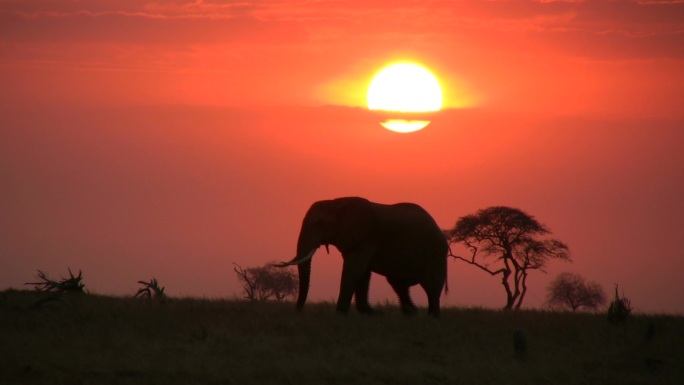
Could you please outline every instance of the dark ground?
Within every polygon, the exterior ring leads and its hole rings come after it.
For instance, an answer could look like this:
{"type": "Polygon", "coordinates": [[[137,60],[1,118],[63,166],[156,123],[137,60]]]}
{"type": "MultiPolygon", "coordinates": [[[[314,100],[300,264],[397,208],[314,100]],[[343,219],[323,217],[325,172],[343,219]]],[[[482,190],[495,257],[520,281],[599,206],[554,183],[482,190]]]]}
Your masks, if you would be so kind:
{"type": "Polygon", "coordinates": [[[395,384],[681,384],[684,378],[684,317],[661,315],[635,315],[622,325],[608,324],[605,314],[579,314],[533,311],[508,312],[480,309],[445,308],[441,320],[428,318],[424,310],[416,316],[404,317],[396,307],[380,307],[383,314],[369,317],[352,312],[346,316],[337,315],[332,304],[309,304],[303,313],[296,313],[292,304],[192,299],[169,299],[165,301],[72,294],[35,305],[48,294],[23,291],[4,291],[0,296],[0,384],[395,384]]]}

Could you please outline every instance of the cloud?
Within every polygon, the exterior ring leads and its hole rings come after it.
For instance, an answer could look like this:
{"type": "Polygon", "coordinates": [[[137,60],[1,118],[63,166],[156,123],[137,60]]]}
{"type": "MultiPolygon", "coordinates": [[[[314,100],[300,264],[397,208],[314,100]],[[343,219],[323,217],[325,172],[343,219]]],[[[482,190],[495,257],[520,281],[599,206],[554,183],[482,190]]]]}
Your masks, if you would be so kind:
{"type": "Polygon", "coordinates": [[[141,2],[132,0],[54,1],[41,0],[22,2],[0,0],[0,34],[3,38],[3,55],[0,59],[5,94],[45,94],[52,100],[55,90],[71,90],[74,99],[83,96],[92,101],[94,93],[110,99],[113,89],[120,90],[115,97],[130,100],[139,95],[172,102],[261,103],[352,103],[347,99],[327,99],[327,84],[344,85],[335,95],[362,95],[366,79],[387,61],[416,58],[443,76],[455,95],[462,89],[473,90],[480,101],[532,108],[562,108],[579,112],[605,98],[619,84],[657,85],[647,100],[671,100],[672,89],[682,89],[681,77],[674,70],[684,57],[684,2],[586,1],[445,1],[423,2],[399,0],[389,4],[384,1],[268,1],[264,2],[172,1],[141,2]],[[56,85],[42,88],[36,79],[56,85]],[[112,75],[94,76],[94,70],[112,75]],[[642,63],[657,63],[646,69],[642,63]]]}
{"type": "Polygon", "coordinates": [[[0,30],[7,43],[81,43],[158,44],[184,46],[214,44],[308,44],[314,42],[345,45],[366,42],[384,44],[402,41],[446,45],[454,41],[465,41],[471,44],[497,44],[500,49],[517,49],[516,39],[524,39],[554,47],[557,52],[605,59],[655,57],[681,57],[682,50],[673,48],[684,45],[684,2],[618,1],[474,1],[462,2],[440,1],[426,3],[410,1],[393,1],[390,7],[385,1],[326,2],[322,1],[293,2],[279,1],[253,3],[247,2],[176,1],[144,3],[136,1],[100,1],[87,2],[65,1],[0,2],[0,30]]]}
{"type": "Polygon", "coordinates": [[[50,12],[27,13],[19,12],[0,12],[0,31],[8,43],[35,44],[90,44],[94,43],[103,44],[112,43],[138,45],[168,45],[185,46],[199,44],[229,44],[237,41],[264,44],[276,44],[294,40],[302,40],[303,32],[290,26],[284,27],[282,23],[262,20],[245,14],[195,14],[175,15],[141,12],[80,10],[75,12],[60,13],[50,12]]]}

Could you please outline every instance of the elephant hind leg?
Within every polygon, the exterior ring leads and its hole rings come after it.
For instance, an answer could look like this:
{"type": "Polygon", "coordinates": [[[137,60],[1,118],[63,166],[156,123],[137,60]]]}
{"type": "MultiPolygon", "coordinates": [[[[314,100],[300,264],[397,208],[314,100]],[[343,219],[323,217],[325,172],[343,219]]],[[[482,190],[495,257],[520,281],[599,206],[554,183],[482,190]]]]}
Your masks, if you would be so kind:
{"type": "Polygon", "coordinates": [[[428,314],[436,318],[440,318],[440,298],[443,285],[427,285],[421,282],[421,285],[425,291],[427,295],[428,299],[428,314]]]}
{"type": "Polygon", "coordinates": [[[387,277],[388,282],[396,293],[400,301],[402,312],[407,315],[414,314],[418,311],[415,305],[412,301],[410,296],[409,289],[411,285],[407,282],[401,279],[387,277]]]}

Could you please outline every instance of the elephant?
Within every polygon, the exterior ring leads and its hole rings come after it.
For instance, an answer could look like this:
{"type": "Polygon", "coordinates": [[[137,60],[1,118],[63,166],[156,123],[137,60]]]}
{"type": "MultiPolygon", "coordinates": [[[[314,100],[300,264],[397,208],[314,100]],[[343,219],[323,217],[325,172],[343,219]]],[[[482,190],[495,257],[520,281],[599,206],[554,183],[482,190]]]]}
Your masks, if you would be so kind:
{"type": "Polygon", "coordinates": [[[375,203],[360,197],[344,197],[335,199],[318,201],[312,204],[304,217],[298,239],[296,256],[291,261],[276,264],[280,267],[297,265],[299,278],[299,289],[296,309],[302,311],[307,298],[310,280],[312,258],[317,249],[323,244],[329,252],[329,245],[335,246],[343,256],[343,267],[337,309],[341,313],[348,313],[353,296],[359,313],[373,314],[368,299],[371,272],[385,276],[390,285],[397,294],[404,314],[413,314],[418,310],[410,298],[409,287],[419,284],[425,290],[428,300],[428,314],[439,318],[440,312],[440,296],[446,282],[448,244],[443,232],[432,217],[419,205],[411,203],[385,204],[375,203]]]}

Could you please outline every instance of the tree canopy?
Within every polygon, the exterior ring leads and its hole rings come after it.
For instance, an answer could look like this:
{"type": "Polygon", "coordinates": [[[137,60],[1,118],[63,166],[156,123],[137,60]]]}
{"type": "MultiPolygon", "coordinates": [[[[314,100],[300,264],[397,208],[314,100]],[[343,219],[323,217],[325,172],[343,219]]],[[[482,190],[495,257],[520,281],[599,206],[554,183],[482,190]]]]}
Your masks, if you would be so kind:
{"type": "Polygon", "coordinates": [[[444,232],[450,244],[460,243],[472,254],[467,257],[456,255],[449,251],[452,257],[477,267],[493,276],[501,275],[501,281],[506,293],[506,302],[505,309],[520,308],[527,292],[527,276],[531,270],[539,270],[543,272],[549,260],[554,259],[569,261],[571,260],[568,246],[559,240],[545,237],[552,232],[532,216],[518,209],[504,206],[492,206],[459,218],[454,227],[444,232]]]}

